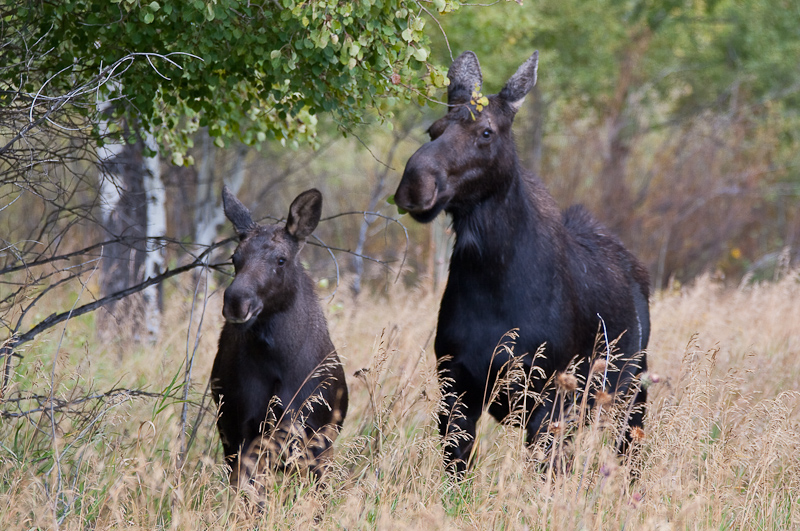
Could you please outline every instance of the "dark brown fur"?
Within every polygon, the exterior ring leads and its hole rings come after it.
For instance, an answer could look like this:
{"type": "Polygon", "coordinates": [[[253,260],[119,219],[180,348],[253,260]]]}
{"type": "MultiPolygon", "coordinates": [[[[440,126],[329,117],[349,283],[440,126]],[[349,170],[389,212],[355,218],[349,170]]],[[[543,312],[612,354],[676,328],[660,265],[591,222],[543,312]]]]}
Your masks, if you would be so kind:
{"type": "Polygon", "coordinates": [[[249,211],[226,187],[223,191],[224,210],[239,235],[240,243],[233,256],[236,277],[225,292],[223,312],[226,322],[220,335],[218,351],[211,374],[211,390],[219,409],[218,426],[227,463],[231,466],[231,484],[245,486],[261,468],[300,467],[321,476],[330,457],[331,447],[347,412],[348,394],[344,372],[328,333],[327,325],[311,281],[297,259],[298,252],[319,221],[322,202],[321,194],[313,189],[300,194],[291,205],[286,225],[260,226],[252,221],[249,211]]]}
{"type": "Polygon", "coordinates": [[[487,405],[485,399],[511,359],[505,350],[493,357],[496,345],[511,328],[520,330],[514,352],[529,376],[537,366],[546,376],[532,382],[543,401],[538,407],[530,400],[523,421],[530,442],[535,440],[551,412],[559,411],[554,390],[543,382],[578,358],[583,377],[588,374],[601,318],[610,341],[619,338],[617,346],[621,354],[616,372],[609,372],[606,389],[620,397],[633,393],[636,406],[629,418],[629,426],[642,426],[647,391],[637,391],[632,382],[646,367],[645,349],[649,338],[649,281],[646,269],[580,205],[569,208],[562,214],[540,179],[520,166],[511,130],[514,116],[536,80],[538,53],[530,57],[497,95],[489,96],[486,108],[478,109],[482,76],[476,55],[467,51],[455,60],[449,71],[448,113],[429,128],[431,139],[411,157],[395,195],[396,203],[418,221],[429,222],[444,210],[452,216],[456,237],[447,285],[441,303],[435,349],[444,381],[448,410],[441,414],[439,424],[445,447],[445,459],[452,470],[463,471],[471,454],[477,421],[485,407],[502,422],[513,410],[513,392],[487,405]],[[533,354],[544,344],[544,356],[534,360],[533,354]],[[468,437],[452,437],[453,432],[465,432],[468,437]]]}

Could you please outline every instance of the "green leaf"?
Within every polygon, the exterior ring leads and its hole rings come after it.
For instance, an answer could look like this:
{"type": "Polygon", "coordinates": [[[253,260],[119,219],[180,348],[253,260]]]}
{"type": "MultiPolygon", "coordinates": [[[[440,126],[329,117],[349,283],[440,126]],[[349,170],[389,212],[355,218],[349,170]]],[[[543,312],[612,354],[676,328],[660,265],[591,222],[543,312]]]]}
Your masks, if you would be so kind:
{"type": "Polygon", "coordinates": [[[428,56],[428,52],[427,49],[423,48],[417,48],[412,54],[414,58],[421,62],[427,61],[426,60],[428,56]]]}
{"type": "MultiPolygon", "coordinates": [[[[187,148],[199,127],[212,127],[216,145],[225,145],[235,138],[258,144],[278,138],[288,145],[317,142],[314,113],[332,112],[337,122],[349,126],[369,120],[368,113],[379,111],[379,121],[389,120],[393,106],[412,100],[407,92],[426,95],[433,85],[447,83],[444,75],[413,71],[430,58],[430,41],[423,30],[425,21],[408,9],[406,0],[374,0],[363,2],[277,0],[260,10],[237,0],[190,0],[179,3],[165,0],[112,0],[106,3],[83,0],[63,0],[59,2],[21,2],[24,21],[48,20],[47,29],[30,26],[31,38],[39,39],[50,52],[43,57],[41,72],[51,74],[73,63],[86,66],[48,81],[48,87],[63,93],[91,81],[90,73],[119,59],[119,50],[168,52],[173,63],[153,59],[154,66],[138,55],[119,77],[119,97],[132,103],[122,114],[159,129],[163,149],[178,163],[188,161],[187,148]],[[404,82],[393,85],[386,74],[396,74],[404,82]],[[123,23],[111,26],[122,10],[123,23]],[[173,54],[187,51],[196,57],[173,54]]],[[[35,94],[42,82],[25,82],[24,90],[35,94]]],[[[19,33],[21,21],[11,18],[9,30],[19,33]]],[[[19,79],[27,79],[19,74],[22,66],[15,66],[7,73],[19,79]]],[[[74,112],[88,114],[84,105],[74,112]]]]}
{"type": "Polygon", "coordinates": [[[395,206],[397,210],[398,214],[403,215],[407,214],[408,212],[402,208],[396,205],[395,199],[395,195],[391,195],[387,197],[386,201],[387,203],[395,206]]]}

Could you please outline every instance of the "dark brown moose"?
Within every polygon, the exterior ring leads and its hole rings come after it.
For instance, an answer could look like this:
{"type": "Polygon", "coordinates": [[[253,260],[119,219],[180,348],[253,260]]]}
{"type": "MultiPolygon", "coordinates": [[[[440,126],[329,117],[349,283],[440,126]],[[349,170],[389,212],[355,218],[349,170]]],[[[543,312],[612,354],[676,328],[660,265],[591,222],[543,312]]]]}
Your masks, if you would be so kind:
{"type": "MultiPolygon", "coordinates": [[[[598,332],[616,343],[615,366],[602,371],[604,398],[633,399],[627,426],[642,428],[646,392],[635,380],[646,368],[645,352],[650,332],[648,273],[632,254],[581,206],[572,206],[562,213],[538,177],[521,167],[512,135],[512,122],[524,99],[537,80],[538,51],[527,60],[498,93],[485,99],[481,94],[482,74],[476,55],[468,50],[455,59],[449,70],[448,113],[429,127],[430,140],[410,157],[395,196],[395,203],[419,222],[430,222],[442,211],[450,214],[456,236],[447,285],[441,302],[435,346],[447,408],[438,418],[448,470],[463,473],[471,455],[477,420],[485,407],[499,421],[506,419],[517,404],[525,404],[523,421],[528,442],[533,442],[561,410],[556,386],[545,382],[575,361],[584,380],[590,373],[598,332]],[[505,377],[512,354],[496,347],[508,330],[519,330],[513,354],[531,380],[540,401],[522,398],[520,380],[507,382],[498,397],[489,405],[487,400],[498,379],[505,377]],[[543,344],[542,356],[535,354],[543,344]]],[[[629,431],[620,443],[621,451],[630,441],[629,431]]]]}
{"type": "Polygon", "coordinates": [[[295,467],[321,476],[330,460],[332,443],[339,431],[347,411],[348,395],[344,372],[329,335],[326,322],[310,279],[297,259],[298,253],[319,222],[323,196],[315,189],[303,192],[292,203],[285,225],[262,226],[252,221],[250,211],[225,187],[223,191],[223,210],[238,234],[239,244],[233,255],[235,278],[224,294],[223,314],[225,319],[211,375],[211,390],[219,409],[218,426],[227,463],[231,466],[231,484],[238,487],[248,485],[253,476],[267,467],[277,470],[295,467]]]}

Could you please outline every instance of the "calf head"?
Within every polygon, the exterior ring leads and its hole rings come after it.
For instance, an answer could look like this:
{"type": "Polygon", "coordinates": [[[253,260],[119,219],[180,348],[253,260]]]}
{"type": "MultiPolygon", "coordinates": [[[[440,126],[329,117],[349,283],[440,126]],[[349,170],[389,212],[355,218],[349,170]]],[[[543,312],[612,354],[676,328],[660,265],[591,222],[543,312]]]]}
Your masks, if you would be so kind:
{"type": "Polygon", "coordinates": [[[488,103],[479,97],[482,83],[482,75],[478,59],[472,51],[466,51],[456,58],[448,72],[448,113],[429,127],[431,141],[425,144],[409,159],[395,196],[396,204],[409,212],[414,219],[423,222],[431,221],[443,210],[454,212],[470,208],[490,195],[507,187],[518,170],[518,162],[511,130],[512,122],[526,95],[535,84],[538,64],[538,51],[523,63],[498,94],[488,96],[488,103]]]}
{"type": "Polygon", "coordinates": [[[235,278],[224,294],[223,315],[228,323],[251,323],[261,314],[268,315],[286,307],[295,296],[303,267],[297,262],[297,255],[307,238],[317,226],[321,215],[322,195],[318,190],[312,189],[301,193],[292,203],[285,225],[262,226],[253,222],[250,211],[232,194],[228,188],[224,187],[222,196],[225,215],[232,223],[239,236],[239,244],[232,257],[235,270],[235,278]]]}

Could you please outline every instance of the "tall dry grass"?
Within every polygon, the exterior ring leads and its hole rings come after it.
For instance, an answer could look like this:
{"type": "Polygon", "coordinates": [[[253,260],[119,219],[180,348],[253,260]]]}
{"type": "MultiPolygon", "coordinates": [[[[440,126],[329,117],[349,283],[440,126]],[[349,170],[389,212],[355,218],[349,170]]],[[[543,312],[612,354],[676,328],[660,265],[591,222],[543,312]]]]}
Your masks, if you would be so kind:
{"type": "Polygon", "coordinates": [[[475,466],[465,481],[455,482],[444,473],[435,419],[438,395],[432,346],[438,299],[435,294],[398,288],[388,294],[354,300],[341,293],[326,305],[331,332],[345,364],[351,396],[349,416],[337,441],[335,462],[323,485],[311,486],[307,479],[281,474],[270,479],[263,510],[229,488],[211,413],[198,418],[221,324],[219,292],[210,298],[202,323],[189,396],[187,430],[198,427],[186,460],[181,460],[181,417],[185,358],[193,352],[200,313],[196,304],[192,313],[190,290],[177,290],[170,299],[165,337],[154,347],[137,347],[120,353],[115,346],[96,342],[92,317],[76,320],[29,345],[5,400],[24,398],[32,392],[55,400],[4,402],[5,412],[40,410],[21,417],[3,418],[0,427],[0,529],[251,529],[713,529],[800,529],[800,365],[795,362],[800,344],[800,275],[794,273],[775,283],[726,289],[705,277],[692,286],[658,294],[652,302],[653,330],[649,351],[651,372],[661,377],[651,388],[646,434],[635,460],[619,460],[613,451],[613,435],[593,425],[582,428],[573,439],[556,440],[557,453],[543,454],[526,449],[520,429],[481,420],[475,466]],[[169,395],[167,399],[123,392],[78,403],[73,400],[116,387],[169,395]]]}

